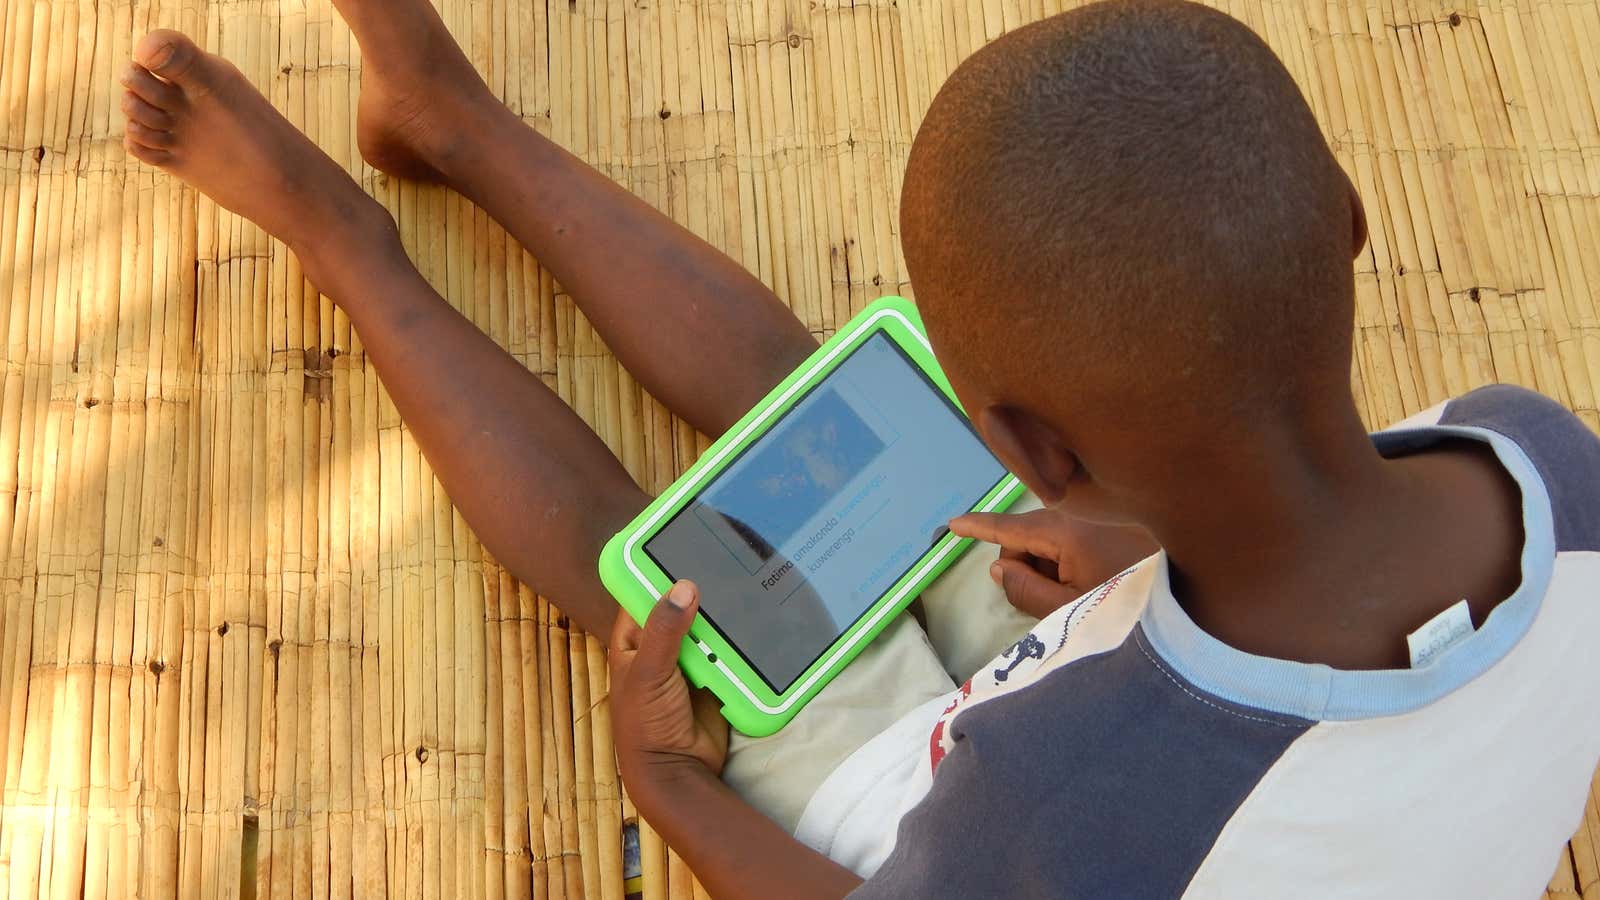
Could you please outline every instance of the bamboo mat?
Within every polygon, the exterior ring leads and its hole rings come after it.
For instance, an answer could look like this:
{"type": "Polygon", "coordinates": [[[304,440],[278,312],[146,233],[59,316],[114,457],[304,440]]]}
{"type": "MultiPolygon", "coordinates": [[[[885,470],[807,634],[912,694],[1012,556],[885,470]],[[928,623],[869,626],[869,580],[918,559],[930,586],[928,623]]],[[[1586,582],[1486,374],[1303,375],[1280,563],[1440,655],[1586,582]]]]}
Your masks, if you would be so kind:
{"type": "MultiPolygon", "coordinates": [[[[0,897],[401,895],[431,897],[621,897],[621,827],[633,817],[614,772],[600,648],[486,557],[427,469],[343,317],[310,290],[283,246],[122,153],[113,79],[136,37],[152,26],[179,26],[229,56],[292,118],[393,210],[419,267],[447,297],[581,411],[647,487],[662,488],[704,444],[636,388],[550,277],[480,212],[444,190],[389,180],[362,166],[353,141],[359,52],[327,0],[0,0],[0,341],[5,349],[0,444],[0,897]]],[[[1359,260],[1355,383],[1370,422],[1385,423],[1486,381],[1520,382],[1558,397],[1600,428],[1600,5],[1590,0],[1464,2],[1240,0],[1221,4],[1270,40],[1301,84],[1368,206],[1373,242],[1359,260]]],[[[1050,0],[443,0],[445,17],[495,91],[538,128],[753,268],[821,336],[878,294],[909,291],[895,237],[898,180],[917,119],[946,73],[976,46],[1061,5],[1050,0]]],[[[1549,895],[1600,900],[1600,807],[1591,796],[1584,825],[1560,860],[1549,895]]],[[[646,828],[640,841],[646,898],[700,896],[687,871],[646,828]]]]}

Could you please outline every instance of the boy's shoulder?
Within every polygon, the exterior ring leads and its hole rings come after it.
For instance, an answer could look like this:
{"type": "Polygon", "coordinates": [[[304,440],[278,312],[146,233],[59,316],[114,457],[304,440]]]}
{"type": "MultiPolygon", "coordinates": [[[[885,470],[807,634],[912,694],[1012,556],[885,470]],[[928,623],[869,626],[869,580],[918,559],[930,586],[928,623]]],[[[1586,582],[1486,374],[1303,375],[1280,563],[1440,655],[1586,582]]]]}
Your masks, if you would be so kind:
{"type": "Polygon", "coordinates": [[[1514,444],[1538,475],[1549,497],[1558,551],[1600,550],[1600,438],[1567,407],[1541,393],[1514,385],[1496,384],[1476,389],[1404,420],[1377,435],[1380,445],[1408,442],[1409,436],[1431,428],[1466,428],[1487,430],[1514,444]]]}
{"type": "Polygon", "coordinates": [[[1524,585],[1446,659],[1415,670],[1349,671],[1248,655],[1221,644],[1188,619],[1172,594],[1164,554],[1158,554],[1054,615],[960,690],[928,742],[930,767],[937,767],[925,800],[904,817],[893,850],[861,896],[989,895],[1002,883],[1031,896],[1221,896],[1290,894],[1307,884],[1343,884],[1353,894],[1516,895],[1547,878],[1546,854],[1568,836],[1600,749],[1600,726],[1583,714],[1600,682],[1600,664],[1575,635],[1600,634],[1600,607],[1589,601],[1600,560],[1580,552],[1558,567],[1559,551],[1600,550],[1600,438],[1562,404],[1527,389],[1496,384],[1449,400],[1373,436],[1380,449],[1422,449],[1453,438],[1485,440],[1525,492],[1524,528],[1542,549],[1528,559],[1524,585]]]}
{"type": "Polygon", "coordinates": [[[1600,439],[1566,406],[1540,392],[1511,384],[1492,384],[1475,389],[1437,406],[1437,424],[1488,428],[1511,438],[1524,446],[1567,445],[1584,447],[1589,452],[1600,452],[1600,439]]]}

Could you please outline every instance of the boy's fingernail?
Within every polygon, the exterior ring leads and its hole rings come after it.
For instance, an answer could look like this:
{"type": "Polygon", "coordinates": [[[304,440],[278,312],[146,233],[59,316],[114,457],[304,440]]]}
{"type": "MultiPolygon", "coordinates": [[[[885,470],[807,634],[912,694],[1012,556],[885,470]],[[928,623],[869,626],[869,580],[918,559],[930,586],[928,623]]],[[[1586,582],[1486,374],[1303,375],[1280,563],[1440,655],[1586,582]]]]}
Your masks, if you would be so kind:
{"type": "Polygon", "coordinates": [[[989,567],[990,578],[998,584],[1003,583],[1003,575],[1004,571],[1002,566],[997,561],[989,567]]]}
{"type": "Polygon", "coordinates": [[[678,609],[686,609],[694,602],[695,589],[691,582],[680,580],[674,584],[667,596],[668,601],[678,609]]]}

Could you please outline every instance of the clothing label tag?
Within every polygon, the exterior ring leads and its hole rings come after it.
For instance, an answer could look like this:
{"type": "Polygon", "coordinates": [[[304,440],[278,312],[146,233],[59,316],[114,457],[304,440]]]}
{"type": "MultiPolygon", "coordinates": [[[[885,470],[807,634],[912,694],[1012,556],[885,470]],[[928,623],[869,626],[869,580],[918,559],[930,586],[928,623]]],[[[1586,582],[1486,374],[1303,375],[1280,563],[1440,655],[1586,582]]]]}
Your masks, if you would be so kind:
{"type": "Polygon", "coordinates": [[[1425,667],[1446,650],[1474,632],[1467,600],[1462,599],[1407,636],[1412,669],[1425,667]]]}

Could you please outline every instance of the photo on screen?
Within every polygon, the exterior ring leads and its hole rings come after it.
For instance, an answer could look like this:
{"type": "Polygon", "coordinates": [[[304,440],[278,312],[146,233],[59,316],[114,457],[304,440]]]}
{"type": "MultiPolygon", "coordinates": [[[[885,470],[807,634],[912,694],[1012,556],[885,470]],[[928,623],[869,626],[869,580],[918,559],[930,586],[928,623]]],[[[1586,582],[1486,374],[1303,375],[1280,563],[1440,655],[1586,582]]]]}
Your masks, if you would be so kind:
{"type": "Polygon", "coordinates": [[[883,452],[885,442],[834,389],[819,391],[805,409],[762,442],[763,446],[740,462],[738,477],[727,479],[697,502],[695,512],[713,533],[732,531],[740,540],[723,543],[750,572],[756,571],[839,491],[883,452]]]}

